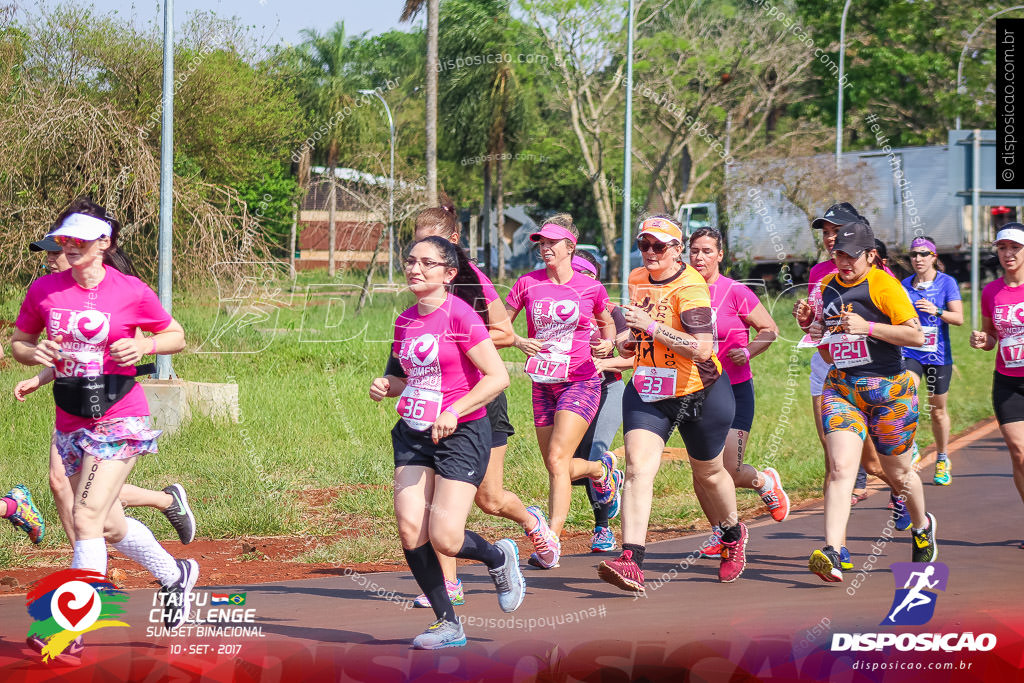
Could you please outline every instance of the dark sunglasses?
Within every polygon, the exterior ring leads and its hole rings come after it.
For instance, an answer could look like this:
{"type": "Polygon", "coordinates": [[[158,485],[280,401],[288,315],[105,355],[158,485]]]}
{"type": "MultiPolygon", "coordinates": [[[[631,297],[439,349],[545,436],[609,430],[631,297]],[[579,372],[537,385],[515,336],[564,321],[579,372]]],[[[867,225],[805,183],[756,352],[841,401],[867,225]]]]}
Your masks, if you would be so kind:
{"type": "Polygon", "coordinates": [[[660,242],[653,242],[645,240],[637,240],[637,246],[638,250],[643,253],[650,251],[659,255],[664,253],[673,244],[660,242]]]}
{"type": "Polygon", "coordinates": [[[912,251],[908,253],[912,257],[925,257],[935,255],[930,251],[912,251]]]}

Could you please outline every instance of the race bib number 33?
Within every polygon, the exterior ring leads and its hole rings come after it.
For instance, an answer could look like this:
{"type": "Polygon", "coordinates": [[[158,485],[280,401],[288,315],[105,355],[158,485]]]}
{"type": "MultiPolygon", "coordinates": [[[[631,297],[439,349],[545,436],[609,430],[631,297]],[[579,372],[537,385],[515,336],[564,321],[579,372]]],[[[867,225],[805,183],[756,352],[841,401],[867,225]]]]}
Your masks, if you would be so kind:
{"type": "Polygon", "coordinates": [[[646,402],[652,402],[675,396],[677,371],[675,369],[640,366],[635,370],[632,379],[633,384],[642,400],[646,402]]]}

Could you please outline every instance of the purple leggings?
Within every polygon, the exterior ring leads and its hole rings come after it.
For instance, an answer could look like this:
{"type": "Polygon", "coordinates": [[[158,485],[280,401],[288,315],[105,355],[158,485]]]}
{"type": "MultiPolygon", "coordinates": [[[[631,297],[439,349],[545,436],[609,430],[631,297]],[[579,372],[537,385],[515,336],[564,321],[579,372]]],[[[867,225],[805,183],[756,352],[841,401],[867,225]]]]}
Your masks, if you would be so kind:
{"type": "Polygon", "coordinates": [[[548,384],[534,382],[532,392],[535,427],[543,427],[553,425],[556,411],[567,410],[580,416],[589,423],[594,421],[600,405],[602,379],[599,374],[590,379],[548,384]]]}

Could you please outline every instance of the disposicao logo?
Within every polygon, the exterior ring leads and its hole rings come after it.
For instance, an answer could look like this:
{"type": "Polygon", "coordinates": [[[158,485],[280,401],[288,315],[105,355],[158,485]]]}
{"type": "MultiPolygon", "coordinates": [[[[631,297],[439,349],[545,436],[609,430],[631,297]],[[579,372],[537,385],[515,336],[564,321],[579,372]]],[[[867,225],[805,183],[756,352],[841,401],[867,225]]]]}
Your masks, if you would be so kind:
{"type": "Polygon", "coordinates": [[[107,627],[119,626],[128,627],[127,623],[112,618],[123,612],[128,595],[118,590],[101,573],[84,569],[68,569],[53,573],[35,583],[26,600],[28,612],[34,621],[29,628],[27,637],[37,636],[46,643],[42,650],[43,662],[51,660],[63,653],[74,640],[85,633],[107,627]]]}

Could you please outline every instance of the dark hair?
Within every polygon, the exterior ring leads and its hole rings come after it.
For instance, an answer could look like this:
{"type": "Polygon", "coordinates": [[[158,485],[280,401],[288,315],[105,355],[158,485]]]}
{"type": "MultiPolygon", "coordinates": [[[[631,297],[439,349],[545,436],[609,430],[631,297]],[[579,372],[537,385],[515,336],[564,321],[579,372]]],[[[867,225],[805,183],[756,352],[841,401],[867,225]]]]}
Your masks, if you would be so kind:
{"type": "Polygon", "coordinates": [[[418,244],[425,243],[434,246],[438,251],[447,267],[457,269],[457,273],[449,286],[451,292],[466,302],[478,313],[485,323],[489,325],[489,318],[486,301],[480,279],[471,266],[468,258],[463,250],[448,240],[437,235],[432,235],[412,243],[408,249],[407,254],[418,244]]]}
{"type": "Polygon", "coordinates": [[[415,229],[428,228],[433,228],[439,236],[447,239],[453,235],[460,232],[460,226],[457,219],[455,205],[446,194],[442,192],[439,198],[440,206],[423,210],[417,215],[415,222],[415,229]]]}
{"type": "Polygon", "coordinates": [[[718,229],[710,227],[704,227],[698,229],[690,236],[689,245],[692,249],[693,242],[697,239],[705,237],[710,237],[715,240],[716,246],[719,251],[723,251],[722,235],[718,229]]]}
{"type": "Polygon", "coordinates": [[[59,215],[50,229],[51,232],[59,227],[68,216],[76,213],[94,217],[107,223],[111,226],[110,247],[104,252],[103,263],[127,275],[137,276],[131,260],[120,248],[118,244],[118,236],[121,229],[120,223],[108,212],[106,208],[94,202],[88,196],[81,196],[76,199],[59,215]]]}
{"type": "Polygon", "coordinates": [[[876,238],[874,239],[875,249],[879,255],[880,259],[888,259],[887,247],[880,239],[876,238]]]}

